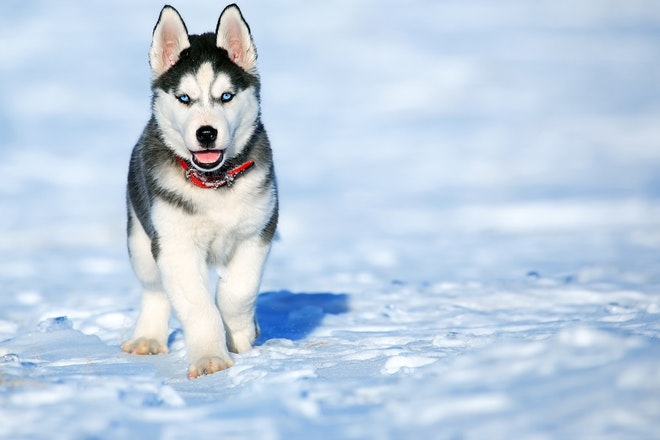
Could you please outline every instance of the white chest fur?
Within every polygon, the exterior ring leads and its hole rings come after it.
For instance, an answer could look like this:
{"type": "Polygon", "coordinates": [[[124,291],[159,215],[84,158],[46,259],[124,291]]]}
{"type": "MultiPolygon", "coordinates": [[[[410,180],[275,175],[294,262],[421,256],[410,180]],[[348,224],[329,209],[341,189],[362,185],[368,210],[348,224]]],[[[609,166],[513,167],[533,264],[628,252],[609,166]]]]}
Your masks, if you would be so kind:
{"type": "Polygon", "coordinates": [[[152,220],[160,241],[171,240],[178,242],[183,238],[201,252],[206,254],[205,258],[211,262],[222,264],[230,257],[238,243],[262,232],[275,209],[276,202],[273,188],[264,189],[259,185],[264,179],[266,171],[261,168],[255,167],[239,178],[231,188],[207,189],[198,188],[185,180],[180,169],[169,168],[162,173],[159,180],[165,188],[180,195],[194,207],[194,212],[190,213],[166,201],[157,200],[152,209],[152,220]]]}

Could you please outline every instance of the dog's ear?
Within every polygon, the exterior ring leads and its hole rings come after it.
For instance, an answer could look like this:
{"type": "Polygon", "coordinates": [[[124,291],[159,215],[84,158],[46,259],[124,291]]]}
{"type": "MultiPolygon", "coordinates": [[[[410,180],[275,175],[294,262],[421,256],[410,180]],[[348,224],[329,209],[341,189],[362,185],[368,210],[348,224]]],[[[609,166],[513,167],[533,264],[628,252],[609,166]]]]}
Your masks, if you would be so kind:
{"type": "Polygon", "coordinates": [[[152,43],[150,50],[150,65],[155,79],[160,76],[177,62],[182,51],[190,46],[186,27],[178,12],[172,6],[165,6],[162,10],[153,32],[152,43]]]}
{"type": "Polygon", "coordinates": [[[232,61],[249,73],[256,74],[256,64],[257,54],[248,25],[244,19],[237,5],[233,4],[226,7],[221,14],[216,29],[216,45],[228,51],[229,56],[232,61]]]}

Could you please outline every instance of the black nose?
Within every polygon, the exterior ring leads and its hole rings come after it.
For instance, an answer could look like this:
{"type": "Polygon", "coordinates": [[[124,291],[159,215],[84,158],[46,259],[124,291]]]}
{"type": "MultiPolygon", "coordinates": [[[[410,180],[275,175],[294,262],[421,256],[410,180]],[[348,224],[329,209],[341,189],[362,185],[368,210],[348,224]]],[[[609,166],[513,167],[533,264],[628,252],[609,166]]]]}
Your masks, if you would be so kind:
{"type": "Polygon", "coordinates": [[[196,132],[196,137],[199,143],[203,146],[207,148],[211,148],[213,143],[217,138],[217,133],[218,133],[216,129],[210,126],[201,126],[196,132]]]}

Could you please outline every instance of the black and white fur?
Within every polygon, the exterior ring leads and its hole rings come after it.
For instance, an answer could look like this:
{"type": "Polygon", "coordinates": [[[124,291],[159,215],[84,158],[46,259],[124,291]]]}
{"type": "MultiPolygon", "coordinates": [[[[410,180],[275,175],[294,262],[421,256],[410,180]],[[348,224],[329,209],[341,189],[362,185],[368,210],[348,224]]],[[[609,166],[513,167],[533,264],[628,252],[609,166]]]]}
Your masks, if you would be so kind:
{"type": "Polygon", "coordinates": [[[128,177],[128,245],[132,266],[143,287],[141,311],[132,338],[121,345],[124,351],[136,354],[167,353],[168,324],[172,305],[182,325],[189,363],[188,377],[194,378],[230,367],[233,363],[228,351],[239,353],[250,349],[259,333],[255,318],[255,304],[264,266],[277,225],[278,201],[270,144],[260,118],[260,83],[256,68],[256,52],[248,26],[237,5],[229,5],[220,15],[215,34],[190,35],[175,8],[164,6],[154,30],[150,54],[153,114],[132,153],[128,177]],[[204,189],[193,186],[176,160],[177,155],[208,175],[218,175],[251,159],[256,164],[231,185],[216,189],[204,189]],[[208,265],[218,270],[219,278],[214,301],[209,288],[208,265]],[[217,161],[195,160],[206,153],[217,161]]]}

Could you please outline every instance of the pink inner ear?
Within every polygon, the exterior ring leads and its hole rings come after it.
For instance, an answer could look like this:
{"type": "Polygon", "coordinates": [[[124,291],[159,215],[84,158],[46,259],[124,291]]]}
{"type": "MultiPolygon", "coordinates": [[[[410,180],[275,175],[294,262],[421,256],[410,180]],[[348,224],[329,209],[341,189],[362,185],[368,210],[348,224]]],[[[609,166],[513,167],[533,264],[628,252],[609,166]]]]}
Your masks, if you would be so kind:
{"type": "Polygon", "coordinates": [[[162,56],[163,62],[163,66],[167,69],[175,64],[178,58],[178,52],[177,54],[178,47],[178,43],[169,41],[165,43],[163,47],[163,52],[162,56]]]}
{"type": "Polygon", "coordinates": [[[224,37],[225,37],[225,44],[231,60],[240,66],[242,66],[244,49],[242,42],[242,32],[240,23],[232,19],[228,24],[224,37]]]}
{"type": "Polygon", "coordinates": [[[228,50],[231,60],[240,66],[242,66],[242,47],[240,41],[235,39],[228,41],[228,50]]]}

